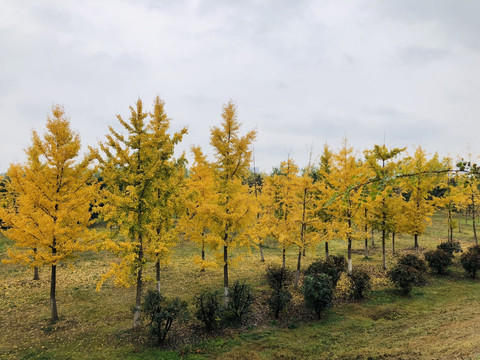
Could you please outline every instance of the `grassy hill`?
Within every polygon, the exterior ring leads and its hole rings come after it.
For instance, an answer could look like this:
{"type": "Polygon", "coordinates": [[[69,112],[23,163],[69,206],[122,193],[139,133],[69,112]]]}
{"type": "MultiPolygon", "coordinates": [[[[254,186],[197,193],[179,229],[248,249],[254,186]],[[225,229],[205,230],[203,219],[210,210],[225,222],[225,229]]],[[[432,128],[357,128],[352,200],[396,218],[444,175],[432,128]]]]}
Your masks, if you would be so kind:
{"type": "MultiPolygon", "coordinates": [[[[375,234],[376,247],[371,250],[369,260],[363,257],[363,243],[354,244],[354,265],[367,269],[373,278],[373,290],[364,302],[347,302],[340,297],[320,322],[303,307],[300,292],[294,294],[294,304],[279,322],[272,320],[264,303],[268,290],[261,279],[269,263],[281,263],[281,251],[272,244],[265,251],[266,263],[260,263],[258,251],[252,248],[252,254],[246,254],[232,271],[232,280],[244,280],[255,286],[255,314],[243,328],[226,330],[216,335],[204,334],[200,326],[192,320],[188,325],[177,325],[172,331],[170,341],[163,350],[152,346],[146,333],[131,333],[132,314],[131,309],[134,302],[134,289],[116,288],[108,281],[99,292],[95,291],[96,283],[115,259],[106,253],[84,253],[75,260],[72,266],[61,266],[58,270],[58,303],[60,321],[52,326],[50,322],[48,287],[49,272],[47,268],[40,269],[40,281],[31,280],[34,271],[20,265],[0,264],[0,358],[11,359],[299,359],[480,359],[480,283],[465,277],[457,256],[448,276],[430,277],[426,287],[415,288],[411,297],[399,297],[381,270],[381,247],[379,235],[375,234]]],[[[168,297],[178,296],[191,303],[194,295],[205,289],[222,289],[222,269],[212,269],[201,273],[192,263],[192,257],[199,252],[193,244],[182,240],[177,247],[170,263],[162,273],[162,291],[168,297]]],[[[426,235],[419,238],[422,250],[432,249],[446,238],[447,231],[443,214],[437,213],[426,235]]],[[[396,240],[397,256],[391,255],[391,245],[387,243],[388,254],[387,263],[391,265],[399,255],[413,250],[413,238],[399,235],[396,240]]],[[[473,244],[472,229],[461,220],[461,234],[456,229],[455,238],[461,242],[464,249],[473,244]]],[[[346,254],[346,244],[342,241],[331,241],[331,254],[346,254]]],[[[314,254],[307,252],[304,268],[316,258],[323,257],[323,243],[314,254]]],[[[0,236],[0,259],[5,258],[9,240],[0,236]]],[[[296,263],[296,250],[288,251],[287,266],[293,269],[296,263]]],[[[153,265],[147,275],[153,280],[153,265]]],[[[342,279],[339,284],[338,293],[342,294],[342,279]]]]}

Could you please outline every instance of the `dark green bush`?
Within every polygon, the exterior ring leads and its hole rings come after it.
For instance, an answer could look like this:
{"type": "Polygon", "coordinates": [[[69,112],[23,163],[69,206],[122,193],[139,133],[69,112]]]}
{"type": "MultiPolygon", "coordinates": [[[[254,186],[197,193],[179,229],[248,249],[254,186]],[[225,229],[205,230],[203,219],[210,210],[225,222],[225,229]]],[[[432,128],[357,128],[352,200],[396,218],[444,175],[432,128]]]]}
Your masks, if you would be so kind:
{"type": "Polygon", "coordinates": [[[461,246],[459,242],[443,242],[437,246],[437,249],[442,250],[449,254],[453,257],[453,254],[462,252],[462,250],[461,246]]]}
{"type": "Polygon", "coordinates": [[[165,340],[173,322],[183,315],[186,316],[187,303],[178,298],[168,301],[156,291],[148,290],[144,298],[142,310],[148,321],[151,336],[155,338],[158,343],[163,343],[165,340]]]}
{"type": "Polygon", "coordinates": [[[397,263],[391,270],[387,272],[387,275],[390,279],[397,287],[401,289],[402,293],[406,295],[410,294],[413,286],[419,283],[419,278],[421,275],[417,269],[397,263]]]}
{"type": "Polygon", "coordinates": [[[319,260],[315,262],[310,265],[305,272],[305,276],[317,276],[321,274],[326,274],[331,277],[333,289],[335,288],[340,278],[342,272],[346,271],[347,266],[347,262],[345,256],[339,256],[331,255],[328,260],[319,260]]]}
{"type": "Polygon", "coordinates": [[[302,289],[306,305],[315,312],[319,320],[322,312],[333,303],[333,283],[331,277],[328,275],[323,273],[318,275],[310,275],[306,276],[302,289]]]}
{"type": "Polygon", "coordinates": [[[219,328],[219,320],[221,319],[222,315],[223,308],[221,304],[222,297],[218,291],[211,292],[205,291],[199,295],[195,297],[194,302],[196,309],[195,315],[197,319],[203,322],[207,331],[213,331],[219,328]]]}
{"type": "Polygon", "coordinates": [[[250,311],[250,307],[254,300],[252,293],[252,290],[250,285],[240,283],[239,281],[236,281],[230,290],[229,294],[228,307],[225,312],[224,321],[228,324],[240,324],[245,317],[250,311]]]}
{"type": "Polygon", "coordinates": [[[412,268],[417,271],[416,276],[416,282],[412,285],[420,286],[425,284],[426,280],[427,265],[426,265],[425,261],[412,254],[408,254],[403,256],[398,260],[397,264],[400,266],[404,266],[408,268],[412,268]]]}
{"type": "Polygon", "coordinates": [[[445,274],[448,268],[452,263],[453,255],[444,251],[440,249],[436,249],[438,250],[429,251],[425,253],[425,258],[428,263],[428,265],[435,273],[440,274],[445,274]]]}
{"type": "Polygon", "coordinates": [[[274,315],[275,319],[278,319],[280,314],[282,310],[286,308],[290,302],[292,297],[290,292],[286,289],[292,283],[293,279],[293,272],[287,269],[283,269],[279,266],[268,266],[265,277],[267,284],[272,288],[273,292],[268,300],[269,307],[274,315]]]}
{"type": "Polygon", "coordinates": [[[293,281],[293,272],[287,269],[284,269],[280,266],[271,265],[267,267],[265,279],[270,288],[271,288],[275,291],[282,290],[289,286],[293,281]]]}
{"type": "Polygon", "coordinates": [[[474,279],[476,278],[476,274],[480,267],[480,246],[476,245],[478,246],[473,246],[468,249],[468,251],[464,252],[461,256],[460,260],[463,267],[468,274],[474,279]]]}
{"type": "Polygon", "coordinates": [[[354,299],[363,299],[367,291],[369,291],[371,287],[370,282],[370,276],[366,272],[362,270],[354,269],[351,274],[348,275],[350,281],[351,297],[354,299]]]}

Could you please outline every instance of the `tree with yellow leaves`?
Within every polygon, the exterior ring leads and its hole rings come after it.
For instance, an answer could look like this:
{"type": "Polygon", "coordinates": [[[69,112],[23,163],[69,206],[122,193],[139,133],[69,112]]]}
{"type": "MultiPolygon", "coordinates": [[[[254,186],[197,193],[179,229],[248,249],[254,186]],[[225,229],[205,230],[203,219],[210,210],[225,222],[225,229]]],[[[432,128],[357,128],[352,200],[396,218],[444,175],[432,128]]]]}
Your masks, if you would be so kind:
{"type": "Polygon", "coordinates": [[[103,191],[104,204],[101,210],[105,220],[111,228],[115,230],[114,235],[122,235],[107,239],[104,243],[105,248],[115,253],[121,258],[121,262],[112,264],[110,271],[103,276],[97,288],[110,276],[115,276],[116,284],[126,286],[136,282],[136,296],[133,323],[133,328],[138,329],[140,325],[140,309],[143,286],[143,270],[148,260],[155,261],[157,269],[157,278],[159,282],[160,259],[167,257],[176,239],[169,234],[175,203],[173,197],[180,183],[176,178],[179,174],[179,165],[182,161],[177,161],[173,157],[175,147],[187,132],[186,128],[169,135],[170,121],[166,114],[163,101],[158,97],[154,100],[153,113],[144,113],[142,101],[138,100],[135,107],[130,107],[131,116],[128,122],[116,116],[128,135],[123,135],[110,127],[106,142],[100,144],[103,157],[97,150],[97,156],[101,166],[105,187],[103,191]]]}
{"type": "Polygon", "coordinates": [[[51,319],[53,323],[59,319],[56,300],[57,265],[66,262],[79,252],[90,248],[92,237],[87,227],[91,224],[90,208],[99,190],[93,179],[95,169],[90,166],[94,156],[87,154],[81,161],[77,161],[80,151],[80,136],[70,129],[70,122],[66,115],[63,107],[57,105],[52,108],[52,116],[47,118],[46,132],[43,138],[33,130],[32,145],[27,149],[28,161],[24,164],[12,164],[8,171],[7,191],[15,196],[14,206],[0,209],[0,217],[8,229],[3,233],[14,242],[14,247],[8,251],[8,262],[17,262],[32,266],[42,266],[46,265],[51,266],[50,291],[51,319]]]}
{"type": "Polygon", "coordinates": [[[191,148],[194,156],[194,162],[190,170],[190,174],[186,186],[187,190],[185,200],[186,211],[180,220],[179,226],[185,237],[201,246],[201,258],[194,258],[194,262],[200,265],[201,271],[204,271],[207,267],[211,267],[215,266],[214,262],[206,261],[205,252],[207,246],[216,250],[219,244],[214,241],[215,239],[211,237],[212,217],[214,213],[214,209],[217,193],[215,188],[213,167],[207,160],[199,146],[195,146],[191,148]]]}
{"type": "Polygon", "coordinates": [[[295,203],[295,187],[297,176],[298,168],[292,160],[290,159],[281,163],[279,169],[274,172],[271,176],[265,178],[264,184],[261,196],[261,205],[263,212],[259,225],[263,237],[272,236],[282,247],[282,269],[285,269],[286,263],[286,250],[294,243],[295,238],[299,236],[299,228],[296,223],[293,214],[295,203]]]}
{"type": "Polygon", "coordinates": [[[402,227],[406,233],[413,235],[415,252],[417,255],[419,250],[418,241],[418,236],[423,234],[430,223],[435,209],[433,200],[430,193],[440,182],[439,178],[445,174],[448,168],[446,164],[441,163],[436,153],[431,159],[427,159],[427,154],[420,146],[416,148],[414,156],[404,159],[402,166],[404,174],[402,187],[407,195],[407,201],[404,202],[403,211],[404,214],[402,227]]]}
{"type": "Polygon", "coordinates": [[[244,136],[239,135],[240,124],[237,118],[237,108],[231,100],[223,107],[221,126],[214,126],[211,130],[210,144],[214,147],[215,160],[213,163],[215,188],[217,192],[216,204],[213,208],[213,222],[210,228],[212,239],[223,247],[223,261],[225,305],[228,305],[229,277],[229,250],[239,246],[244,248],[250,244],[249,237],[246,233],[246,229],[253,225],[256,217],[256,210],[249,198],[249,186],[242,181],[248,174],[251,158],[250,146],[256,137],[256,131],[250,131],[244,136]]]}
{"type": "Polygon", "coordinates": [[[352,241],[363,239],[365,235],[361,226],[362,204],[364,201],[363,187],[369,177],[369,169],[362,163],[358,161],[353,154],[353,149],[349,147],[346,138],[342,147],[338,153],[334,154],[332,170],[330,173],[325,175],[325,179],[329,186],[330,207],[335,215],[334,221],[334,225],[339,236],[347,241],[348,273],[352,273],[352,241]]]}
{"type": "Polygon", "coordinates": [[[396,202],[398,197],[395,189],[398,185],[398,181],[395,177],[398,170],[398,164],[393,160],[406,148],[397,148],[389,149],[384,145],[375,145],[373,149],[365,151],[367,163],[371,170],[373,175],[371,186],[371,194],[374,199],[372,202],[371,207],[374,229],[381,231],[382,235],[382,261],[383,269],[386,270],[386,236],[391,233],[394,226],[392,222],[396,220],[395,212],[398,208],[396,202]]]}

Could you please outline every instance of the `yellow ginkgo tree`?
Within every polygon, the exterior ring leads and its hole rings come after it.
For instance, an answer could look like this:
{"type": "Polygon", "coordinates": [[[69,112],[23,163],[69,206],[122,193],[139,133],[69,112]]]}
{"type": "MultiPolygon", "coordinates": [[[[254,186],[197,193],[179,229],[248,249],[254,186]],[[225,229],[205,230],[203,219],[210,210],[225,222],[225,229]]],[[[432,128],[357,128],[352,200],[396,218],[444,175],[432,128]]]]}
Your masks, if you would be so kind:
{"type": "Polygon", "coordinates": [[[172,134],[169,133],[170,121],[166,114],[163,101],[158,96],[154,101],[152,113],[144,112],[142,101],[138,100],[135,107],[130,107],[130,119],[126,122],[120,115],[116,117],[126,132],[126,136],[110,127],[106,142],[100,143],[100,149],[97,153],[104,183],[102,212],[104,219],[113,231],[114,236],[105,240],[104,248],[113,252],[122,260],[112,264],[110,271],[103,276],[97,288],[110,276],[114,276],[116,284],[126,286],[136,283],[136,296],[133,321],[133,328],[138,329],[140,325],[140,309],[143,286],[143,271],[147,261],[154,261],[157,269],[157,289],[159,289],[160,260],[167,257],[176,239],[169,232],[173,226],[172,221],[178,201],[174,197],[181,183],[178,178],[182,160],[173,159],[175,147],[182,139],[187,130],[184,128],[172,134]]]}
{"type": "Polygon", "coordinates": [[[253,226],[256,218],[255,204],[250,201],[249,186],[242,181],[248,174],[251,158],[251,145],[256,137],[256,131],[250,131],[242,137],[239,132],[241,125],[237,117],[237,108],[233,102],[229,101],[223,108],[221,125],[211,128],[210,143],[214,150],[215,160],[212,164],[214,173],[215,188],[217,193],[213,207],[212,222],[210,228],[211,239],[223,249],[223,262],[225,303],[226,307],[228,303],[229,281],[229,265],[231,261],[228,252],[237,247],[246,247],[250,245],[250,238],[246,232],[249,227],[253,226]]]}
{"type": "Polygon", "coordinates": [[[14,242],[13,248],[9,249],[7,262],[17,262],[32,266],[51,266],[50,289],[51,321],[55,322],[59,319],[56,300],[57,266],[69,260],[79,252],[92,248],[92,235],[87,227],[91,224],[91,214],[89,210],[97,195],[98,188],[93,178],[96,169],[90,165],[94,157],[89,153],[80,160],[80,137],[71,128],[63,107],[57,105],[52,108],[52,116],[47,117],[46,132],[43,137],[33,130],[32,144],[27,150],[28,159],[25,164],[12,164],[8,171],[7,191],[16,198],[9,207],[0,209],[0,217],[8,229],[3,233],[14,242]]]}

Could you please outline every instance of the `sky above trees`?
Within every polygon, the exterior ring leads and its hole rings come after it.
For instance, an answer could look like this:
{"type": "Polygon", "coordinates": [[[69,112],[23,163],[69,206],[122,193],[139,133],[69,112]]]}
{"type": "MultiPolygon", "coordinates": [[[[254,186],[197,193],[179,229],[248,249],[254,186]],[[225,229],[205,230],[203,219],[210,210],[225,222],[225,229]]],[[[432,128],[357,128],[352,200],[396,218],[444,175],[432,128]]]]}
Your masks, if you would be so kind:
{"type": "Polygon", "coordinates": [[[106,137],[108,125],[116,125],[116,113],[125,116],[140,97],[148,108],[158,94],[163,100],[174,131],[188,125],[189,131],[179,148],[188,151],[192,144],[200,144],[209,156],[209,130],[220,122],[222,105],[232,99],[238,105],[238,118],[245,131],[256,128],[258,133],[255,149],[256,166],[267,172],[290,155],[301,167],[307,164],[311,146],[315,156],[321,153],[325,141],[338,150],[344,136],[359,151],[385,142],[388,147],[408,146],[413,155],[413,145],[421,145],[429,152],[439,151],[440,155],[465,156],[469,153],[480,154],[479,134],[480,50],[480,2],[473,0],[390,0],[252,1],[186,0],[163,2],[150,0],[68,1],[26,1],[4,0],[0,14],[0,100],[2,137],[0,143],[0,172],[6,171],[11,162],[24,162],[26,157],[23,151],[30,142],[32,129],[41,130],[53,104],[63,104],[84,145],[95,145],[106,137]]]}

